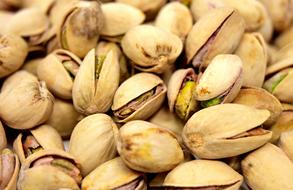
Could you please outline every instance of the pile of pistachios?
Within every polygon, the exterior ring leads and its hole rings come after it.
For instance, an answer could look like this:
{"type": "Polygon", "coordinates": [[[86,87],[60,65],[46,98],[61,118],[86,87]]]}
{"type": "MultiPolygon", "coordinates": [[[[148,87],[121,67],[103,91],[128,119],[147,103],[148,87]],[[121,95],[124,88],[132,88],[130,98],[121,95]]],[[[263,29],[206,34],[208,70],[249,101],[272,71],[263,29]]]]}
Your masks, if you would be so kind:
{"type": "Polygon", "coordinates": [[[7,0],[0,0],[0,190],[232,190],[293,190],[293,0],[7,0]]]}

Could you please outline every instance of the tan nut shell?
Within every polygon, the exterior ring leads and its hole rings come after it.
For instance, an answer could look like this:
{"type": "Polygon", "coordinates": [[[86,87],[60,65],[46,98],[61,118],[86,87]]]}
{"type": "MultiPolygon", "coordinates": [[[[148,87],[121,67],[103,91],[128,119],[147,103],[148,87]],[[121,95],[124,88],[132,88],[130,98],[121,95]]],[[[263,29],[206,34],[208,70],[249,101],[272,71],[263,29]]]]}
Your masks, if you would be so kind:
{"type": "Polygon", "coordinates": [[[20,163],[18,158],[16,154],[14,154],[15,162],[15,168],[12,176],[9,182],[5,188],[3,189],[6,190],[17,190],[16,185],[17,187],[17,183],[20,167],[20,163]]]}
{"type": "Polygon", "coordinates": [[[293,164],[290,160],[282,150],[276,146],[269,143],[264,146],[251,153],[243,160],[241,164],[243,173],[247,183],[253,189],[271,190],[282,189],[293,189],[293,180],[292,182],[293,174],[293,164]]]}
{"type": "Polygon", "coordinates": [[[243,177],[223,162],[218,161],[204,160],[193,160],[179,165],[168,173],[164,181],[163,186],[171,187],[180,189],[183,188],[202,188],[206,187],[207,188],[211,186],[222,186],[229,185],[229,187],[223,188],[229,190],[238,190],[243,181],[243,177]]]}
{"type": "Polygon", "coordinates": [[[61,98],[67,99],[71,99],[72,97],[72,92],[73,80],[74,80],[70,75],[69,73],[63,65],[58,57],[59,54],[67,56],[74,61],[77,65],[81,65],[81,61],[77,56],[70,52],[65,50],[59,49],[51,53],[45,58],[41,61],[37,71],[38,76],[41,80],[45,81],[47,85],[49,90],[54,94],[61,98]]]}
{"type": "Polygon", "coordinates": [[[290,132],[285,132],[281,134],[279,144],[279,146],[286,154],[291,160],[292,162],[293,160],[293,143],[292,145],[293,139],[293,131],[288,131],[290,132]]]}
{"type": "Polygon", "coordinates": [[[291,26],[291,27],[281,33],[275,40],[275,45],[279,47],[280,48],[285,46],[289,43],[293,41],[293,26],[291,26]]]}
{"type": "Polygon", "coordinates": [[[189,33],[186,40],[185,49],[188,63],[194,58],[194,57],[201,49],[214,33],[219,29],[218,33],[209,46],[207,51],[203,56],[203,60],[201,66],[205,68],[208,65],[212,58],[219,54],[232,53],[237,47],[241,39],[242,35],[244,31],[244,21],[240,15],[234,10],[229,8],[219,8],[211,11],[198,20],[189,33]]]}
{"type": "MultiPolygon", "coordinates": [[[[49,117],[52,111],[54,98],[51,94],[47,89],[45,84],[43,81],[39,82],[37,78],[33,75],[25,71],[19,71],[14,74],[10,77],[14,80],[10,80],[10,84],[3,84],[2,89],[0,96],[0,115],[3,121],[9,126],[16,129],[26,129],[34,127],[46,121],[49,117]],[[22,78],[26,78],[23,81],[22,78]]],[[[9,81],[9,78],[6,80],[9,81]]]]}
{"type": "Polygon", "coordinates": [[[87,115],[100,112],[101,113],[108,111],[110,108],[113,100],[114,94],[119,85],[119,81],[120,77],[119,68],[118,55],[111,51],[107,54],[97,80],[95,67],[96,61],[95,51],[93,48],[87,55],[83,61],[77,74],[75,78],[72,91],[73,101],[75,107],[78,112],[82,113],[87,115]]]}
{"type": "Polygon", "coordinates": [[[240,91],[236,98],[234,99],[233,103],[246,105],[254,107],[260,109],[265,109],[269,110],[271,114],[270,115],[269,119],[263,125],[270,126],[276,122],[280,115],[282,111],[282,106],[279,100],[274,96],[272,94],[261,88],[253,87],[243,87],[240,91]]]}
{"type": "MultiPolygon", "coordinates": [[[[41,146],[44,149],[54,150],[57,149],[64,150],[63,142],[62,141],[61,137],[56,130],[52,127],[48,125],[42,125],[34,129],[30,130],[30,132],[37,141],[41,146]]],[[[23,137],[23,133],[20,133],[15,140],[13,144],[13,148],[15,152],[18,156],[21,163],[25,163],[23,162],[27,159],[24,152],[22,139],[23,137]]]]}
{"type": "Polygon", "coordinates": [[[275,55],[275,56],[274,62],[277,62],[291,57],[293,52],[293,42],[287,44],[286,45],[279,49],[278,50],[275,55]]]}
{"type": "Polygon", "coordinates": [[[122,3],[115,2],[111,3],[102,4],[101,8],[105,18],[104,25],[100,33],[101,35],[110,36],[117,36],[125,34],[131,28],[140,24],[144,21],[145,17],[144,13],[139,9],[130,5],[122,3]]]}
{"type": "Polygon", "coordinates": [[[114,134],[118,132],[118,128],[111,118],[105,114],[94,114],[86,117],[77,124],[73,131],[71,135],[69,146],[69,152],[80,162],[81,166],[81,172],[84,177],[97,167],[103,163],[115,157],[117,153],[116,146],[114,138],[114,134]]]}
{"type": "Polygon", "coordinates": [[[174,134],[170,131],[164,128],[159,127],[154,124],[144,121],[140,120],[136,120],[127,123],[120,128],[119,134],[117,137],[117,149],[122,159],[127,166],[135,170],[144,172],[153,173],[163,172],[172,169],[177,165],[184,159],[183,152],[174,134]]]}
{"type": "MultiPolygon", "coordinates": [[[[82,189],[93,190],[98,190],[113,189],[121,187],[135,180],[143,175],[142,173],[137,172],[130,169],[125,165],[120,157],[118,157],[113,159],[106,162],[98,167],[85,177],[82,183],[82,189]]],[[[146,190],[146,184],[145,184],[143,179],[142,179],[139,186],[132,190],[146,190]]]]}
{"type": "Polygon", "coordinates": [[[150,72],[161,73],[167,70],[167,68],[171,66],[180,54],[183,48],[183,44],[179,37],[167,31],[154,26],[148,25],[141,25],[133,28],[128,31],[123,38],[121,44],[123,50],[127,57],[131,59],[134,63],[134,67],[141,71],[150,72]]]}
{"type": "Polygon", "coordinates": [[[51,155],[61,157],[73,161],[79,169],[79,164],[69,153],[59,150],[42,150],[37,152],[27,159],[23,164],[20,170],[19,176],[17,184],[18,190],[47,190],[60,189],[64,188],[65,189],[78,190],[80,189],[76,183],[73,178],[57,168],[47,165],[43,165],[36,167],[31,168],[31,164],[36,160],[42,157],[51,155]]]}
{"type": "Polygon", "coordinates": [[[270,114],[269,110],[262,110],[238,104],[221,104],[215,106],[209,107],[195,113],[187,122],[183,130],[182,136],[185,144],[194,155],[200,158],[214,159],[230,157],[242,154],[257,148],[266,143],[272,137],[272,132],[268,131],[264,134],[256,136],[250,136],[233,139],[230,138],[261,125],[269,118],[270,114]]]}
{"type": "Polygon", "coordinates": [[[293,130],[293,114],[292,110],[283,110],[283,111],[278,118],[278,120],[276,122],[270,129],[273,133],[272,138],[270,141],[270,142],[275,143],[277,143],[279,139],[281,134],[289,131],[293,130]]]}
{"type": "Polygon", "coordinates": [[[5,147],[6,149],[7,144],[7,140],[5,131],[1,122],[0,120],[0,151],[2,151],[5,147]]]}
{"type": "Polygon", "coordinates": [[[181,39],[184,40],[187,35],[191,29],[193,24],[192,16],[189,10],[186,6],[179,2],[170,2],[163,7],[158,14],[155,21],[155,26],[159,27],[168,31],[176,35],[181,39]]]}
{"type": "Polygon", "coordinates": [[[147,73],[140,73],[131,77],[122,83],[117,90],[114,97],[112,106],[111,108],[113,112],[117,110],[141,95],[159,85],[163,85],[163,91],[155,97],[148,101],[144,105],[134,112],[128,117],[122,120],[118,120],[118,122],[126,122],[132,120],[141,119],[141,120],[149,118],[152,115],[160,108],[165,98],[167,89],[165,85],[161,79],[157,76],[153,74],[147,73]]]}
{"type": "Polygon", "coordinates": [[[25,62],[21,69],[22,70],[24,70],[36,76],[37,76],[37,70],[40,63],[43,59],[44,58],[37,58],[35,59],[30,60],[26,62],[25,62]]]}
{"type": "Polygon", "coordinates": [[[261,34],[257,33],[247,33],[245,34],[244,34],[242,39],[235,53],[237,55],[241,58],[243,65],[243,86],[249,86],[262,87],[264,81],[266,69],[267,62],[268,58],[266,44],[261,34]]]}

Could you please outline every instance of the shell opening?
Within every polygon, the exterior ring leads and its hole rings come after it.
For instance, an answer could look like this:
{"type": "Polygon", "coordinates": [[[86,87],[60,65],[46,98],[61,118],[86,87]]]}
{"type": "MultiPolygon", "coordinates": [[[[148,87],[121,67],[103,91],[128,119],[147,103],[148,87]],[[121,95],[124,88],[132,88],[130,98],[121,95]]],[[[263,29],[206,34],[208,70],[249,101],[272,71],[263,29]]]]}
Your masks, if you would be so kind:
{"type": "Polygon", "coordinates": [[[99,55],[101,56],[96,56],[95,59],[95,75],[96,79],[99,79],[100,73],[103,66],[103,64],[105,60],[106,56],[104,55],[99,55]]]}
{"type": "Polygon", "coordinates": [[[269,79],[264,83],[264,88],[268,91],[272,93],[273,93],[278,85],[285,79],[288,74],[289,73],[278,73],[276,74],[269,79]]]}
{"type": "Polygon", "coordinates": [[[230,140],[249,137],[255,136],[259,136],[264,135],[269,133],[269,131],[262,128],[262,126],[258,126],[254,128],[249,130],[233,136],[228,138],[225,138],[229,140],[230,140]]]}
{"type": "Polygon", "coordinates": [[[77,73],[79,69],[79,65],[72,57],[65,53],[59,52],[55,54],[57,55],[57,56],[60,61],[64,67],[71,77],[72,78],[74,79],[77,74],[77,73]]]}
{"type": "Polygon", "coordinates": [[[230,184],[222,185],[212,185],[208,186],[192,187],[171,187],[169,186],[165,187],[165,190],[224,190],[229,188],[230,187],[231,187],[240,182],[240,180],[239,180],[235,182],[230,184]]]}
{"type": "Polygon", "coordinates": [[[115,190],[135,190],[139,187],[141,183],[144,179],[142,176],[140,177],[139,177],[135,179],[130,182],[119,187],[112,189],[115,190]]]}
{"type": "Polygon", "coordinates": [[[36,139],[33,135],[29,134],[25,134],[24,136],[23,134],[22,141],[22,145],[24,153],[26,158],[31,155],[38,151],[43,150],[43,148],[36,139]]]}

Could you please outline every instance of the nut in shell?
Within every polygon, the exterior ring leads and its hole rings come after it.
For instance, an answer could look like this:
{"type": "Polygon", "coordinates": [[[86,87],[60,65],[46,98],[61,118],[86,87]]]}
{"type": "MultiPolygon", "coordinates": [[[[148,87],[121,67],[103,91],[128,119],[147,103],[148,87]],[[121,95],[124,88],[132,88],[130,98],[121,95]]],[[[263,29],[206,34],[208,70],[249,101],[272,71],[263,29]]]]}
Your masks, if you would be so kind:
{"type": "Polygon", "coordinates": [[[5,131],[1,122],[0,120],[0,151],[4,149],[7,145],[7,140],[5,131]]]}
{"type": "Polygon", "coordinates": [[[293,139],[293,131],[290,131],[282,133],[280,137],[279,146],[286,154],[291,160],[292,162],[293,160],[293,143],[292,145],[293,139]]]}

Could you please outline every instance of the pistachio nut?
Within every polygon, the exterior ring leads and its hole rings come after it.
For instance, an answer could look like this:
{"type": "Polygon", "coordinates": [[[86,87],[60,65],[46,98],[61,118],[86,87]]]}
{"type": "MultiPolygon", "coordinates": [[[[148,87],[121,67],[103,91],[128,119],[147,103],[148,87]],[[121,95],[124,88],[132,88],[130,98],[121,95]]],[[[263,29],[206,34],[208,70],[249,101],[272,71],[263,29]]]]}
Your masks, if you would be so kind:
{"type": "Polygon", "coordinates": [[[248,33],[244,34],[242,39],[235,53],[237,55],[241,58],[243,65],[243,86],[249,86],[262,87],[265,77],[266,67],[268,58],[266,44],[261,34],[259,33],[248,33]]]}
{"type": "Polygon", "coordinates": [[[42,58],[35,58],[30,60],[29,60],[25,62],[23,66],[22,65],[21,70],[24,70],[36,76],[37,76],[37,71],[38,67],[40,64],[40,62],[44,59],[42,58]]]}
{"type": "Polygon", "coordinates": [[[69,154],[61,150],[42,150],[37,152],[27,159],[22,165],[20,171],[18,180],[17,185],[18,190],[39,190],[50,189],[50,190],[57,189],[61,189],[80,190],[79,185],[81,184],[82,176],[81,178],[79,163],[69,154]]]}
{"type": "Polygon", "coordinates": [[[58,29],[57,34],[57,39],[58,37],[59,44],[62,49],[66,49],[70,51],[79,57],[82,58],[93,48],[95,47],[99,37],[99,34],[103,26],[104,19],[100,4],[98,1],[78,1],[74,5],[67,9],[66,14],[64,14],[62,20],[61,24],[58,29]]]}
{"type": "Polygon", "coordinates": [[[138,8],[141,10],[145,13],[148,20],[152,20],[156,15],[157,13],[161,8],[163,6],[166,4],[167,0],[115,0],[118,2],[128,4],[138,8]]]}
{"type": "Polygon", "coordinates": [[[53,104],[54,98],[48,90],[44,81],[39,82],[37,78],[33,75],[25,71],[19,71],[7,78],[2,87],[0,95],[0,116],[4,122],[10,127],[17,129],[28,129],[36,126],[40,124],[45,122],[49,117],[53,109],[53,104]]]}
{"type": "Polygon", "coordinates": [[[83,179],[82,184],[82,189],[91,190],[102,190],[106,189],[125,190],[146,190],[147,186],[142,173],[137,172],[130,169],[125,165],[120,157],[117,157],[104,163],[98,167],[83,179]]]}
{"type": "Polygon", "coordinates": [[[271,65],[276,63],[276,60],[275,62],[278,53],[277,53],[279,50],[280,49],[275,46],[267,43],[267,47],[268,59],[267,67],[271,65]]]}
{"type": "Polygon", "coordinates": [[[0,120],[0,151],[4,149],[7,145],[7,140],[5,131],[1,122],[0,120]]]}
{"type": "Polygon", "coordinates": [[[263,87],[279,99],[280,101],[288,103],[293,103],[293,92],[291,86],[291,85],[293,78],[293,57],[289,57],[289,58],[284,59],[274,64],[269,66],[266,71],[266,78],[268,78],[265,82],[263,87]]]}
{"type": "Polygon", "coordinates": [[[270,114],[268,110],[263,110],[238,104],[222,104],[203,109],[197,112],[188,120],[183,130],[182,135],[184,143],[189,149],[193,155],[200,158],[213,159],[225,158],[239,155],[248,152],[257,148],[269,141],[273,132],[263,129],[261,125],[269,118],[270,114]]]}
{"type": "Polygon", "coordinates": [[[99,56],[95,55],[95,49],[92,49],[86,56],[82,63],[74,81],[72,92],[73,102],[76,109],[79,112],[87,115],[99,112],[105,112],[109,110],[111,106],[113,100],[114,94],[119,85],[119,81],[120,77],[119,68],[118,55],[111,51],[106,54],[106,56],[99,56]]]}
{"type": "Polygon", "coordinates": [[[74,128],[79,121],[82,117],[81,114],[76,111],[74,107],[72,102],[65,101],[61,99],[55,98],[53,109],[51,116],[49,118],[46,123],[56,129],[63,139],[64,138],[69,138],[74,128]]]}
{"type": "Polygon", "coordinates": [[[201,107],[207,107],[215,105],[222,103],[227,103],[232,102],[239,92],[242,85],[243,77],[243,68],[241,59],[238,56],[230,54],[224,54],[220,55],[217,55],[208,66],[206,70],[199,75],[195,89],[195,98],[199,101],[201,101],[201,107]]]}
{"type": "MultiPolygon", "coordinates": [[[[274,31],[273,24],[272,20],[269,14],[267,8],[266,10],[265,6],[260,6],[261,10],[262,8],[263,14],[263,18],[264,22],[262,26],[256,31],[261,34],[266,42],[270,42],[272,39],[274,31]]],[[[257,0],[256,2],[258,2],[260,4],[257,0]]]]}
{"type": "Polygon", "coordinates": [[[1,62],[0,69],[0,78],[2,78],[18,70],[23,64],[26,57],[28,53],[28,47],[25,41],[21,38],[15,35],[1,35],[0,33],[0,48],[1,46],[0,53],[0,64],[1,62]]]}
{"type": "Polygon", "coordinates": [[[81,60],[77,56],[70,52],[62,49],[58,49],[46,56],[40,63],[37,70],[38,77],[42,80],[46,82],[48,88],[52,93],[61,98],[67,99],[71,99],[72,95],[72,88],[74,79],[76,76],[78,71],[81,64],[81,60]]]}
{"type": "Polygon", "coordinates": [[[7,28],[10,22],[10,20],[14,15],[14,13],[13,12],[0,10],[0,24],[1,22],[0,33],[2,35],[7,34],[7,28]]]}
{"type": "Polygon", "coordinates": [[[118,132],[118,129],[112,118],[105,114],[95,114],[84,118],[77,124],[73,131],[71,135],[69,146],[69,152],[80,162],[81,166],[81,170],[82,176],[86,176],[88,174],[98,166],[107,161],[115,157],[117,153],[116,146],[114,138],[114,134],[118,132]]]}
{"type": "Polygon", "coordinates": [[[111,42],[110,42],[103,41],[99,42],[96,48],[96,55],[100,56],[104,56],[112,50],[114,54],[117,54],[119,60],[120,76],[120,83],[121,83],[130,77],[129,68],[128,69],[129,65],[128,66],[127,62],[126,58],[121,49],[120,46],[115,43],[111,42]]]}
{"type": "Polygon", "coordinates": [[[165,85],[161,79],[157,76],[153,74],[147,73],[140,73],[131,77],[122,83],[117,90],[114,97],[112,106],[112,110],[114,114],[116,121],[120,123],[124,123],[133,120],[142,119],[147,119],[155,113],[161,106],[165,98],[167,89],[165,85]]]}
{"type": "Polygon", "coordinates": [[[191,29],[193,24],[192,16],[189,10],[186,6],[179,2],[170,2],[163,7],[158,14],[155,21],[155,26],[159,27],[168,31],[178,36],[180,39],[185,40],[185,38],[191,29]]]}
{"type": "Polygon", "coordinates": [[[232,53],[237,47],[240,41],[244,31],[245,23],[243,19],[238,12],[230,8],[220,8],[218,9],[214,9],[209,12],[199,19],[194,25],[188,35],[186,40],[185,49],[186,54],[188,63],[192,62],[194,67],[206,68],[210,62],[215,56],[219,54],[223,54],[232,53]]]}
{"type": "Polygon", "coordinates": [[[131,28],[125,35],[122,40],[121,45],[123,50],[126,55],[133,63],[135,68],[141,71],[158,73],[162,73],[168,69],[175,61],[180,54],[183,48],[183,44],[179,37],[167,31],[155,26],[147,25],[142,25],[131,28]]]}
{"type": "Polygon", "coordinates": [[[195,98],[195,93],[196,86],[197,76],[192,68],[188,68],[190,69],[180,69],[174,72],[171,77],[169,81],[167,94],[168,98],[168,100],[169,108],[171,112],[175,112],[181,119],[186,120],[198,109],[197,101],[195,98]]]}
{"type": "Polygon", "coordinates": [[[293,26],[291,26],[291,27],[287,29],[281,33],[280,34],[280,35],[276,37],[274,44],[278,47],[280,48],[285,46],[289,43],[293,41],[293,26]]]}
{"type": "Polygon", "coordinates": [[[15,152],[18,156],[21,163],[25,163],[24,162],[28,157],[41,150],[46,149],[58,149],[62,150],[64,149],[63,144],[61,137],[55,129],[48,125],[42,125],[38,127],[28,131],[25,131],[19,134],[15,140],[13,144],[13,148],[15,152]]]}
{"type": "Polygon", "coordinates": [[[127,123],[120,128],[119,133],[116,138],[117,140],[117,149],[122,159],[127,166],[135,170],[144,172],[153,173],[164,172],[172,169],[181,162],[184,158],[183,152],[177,140],[175,135],[170,131],[164,128],[156,126],[156,125],[145,121],[139,120],[135,120],[127,123]]]}
{"type": "Polygon", "coordinates": [[[1,172],[0,179],[0,189],[7,190],[16,190],[16,185],[19,171],[20,165],[17,155],[15,155],[12,151],[7,148],[1,151],[0,152],[0,174],[1,172]]]}
{"type": "Polygon", "coordinates": [[[286,154],[291,160],[292,162],[293,160],[293,143],[292,145],[293,139],[293,131],[288,131],[290,132],[285,132],[281,134],[279,144],[279,146],[286,154]]]}
{"type": "Polygon", "coordinates": [[[293,183],[292,179],[293,175],[293,164],[290,160],[282,150],[276,146],[269,143],[264,146],[258,149],[251,153],[241,162],[243,174],[249,187],[253,189],[271,190],[282,189],[293,189],[293,183]]]}
{"type": "Polygon", "coordinates": [[[277,31],[282,31],[288,28],[289,27],[293,17],[292,11],[293,9],[293,2],[290,0],[276,0],[272,1],[268,0],[260,0],[261,3],[266,7],[273,22],[274,29],[277,31]]]}
{"type": "Polygon", "coordinates": [[[145,19],[145,16],[143,12],[139,9],[130,5],[122,3],[116,2],[112,2],[114,3],[110,3],[102,4],[101,8],[104,15],[104,25],[100,33],[103,36],[107,36],[112,37],[124,35],[128,30],[140,24],[142,24],[145,19]]]}
{"type": "Polygon", "coordinates": [[[173,190],[180,189],[184,190],[191,189],[201,189],[203,190],[220,189],[238,190],[241,185],[243,181],[243,177],[238,173],[231,168],[226,164],[222,162],[218,161],[204,160],[193,160],[179,165],[168,173],[164,181],[163,185],[166,190],[173,190]]]}
{"type": "Polygon", "coordinates": [[[241,104],[254,107],[260,109],[266,109],[271,112],[270,113],[270,117],[265,121],[264,125],[266,126],[270,126],[274,124],[278,119],[282,111],[282,106],[279,100],[274,96],[272,94],[261,88],[253,87],[243,87],[240,91],[237,96],[232,103],[241,104]]]}
{"type": "Polygon", "coordinates": [[[274,62],[278,62],[285,59],[292,57],[293,49],[293,40],[292,42],[287,44],[281,48],[276,51],[275,55],[274,62]]]}

